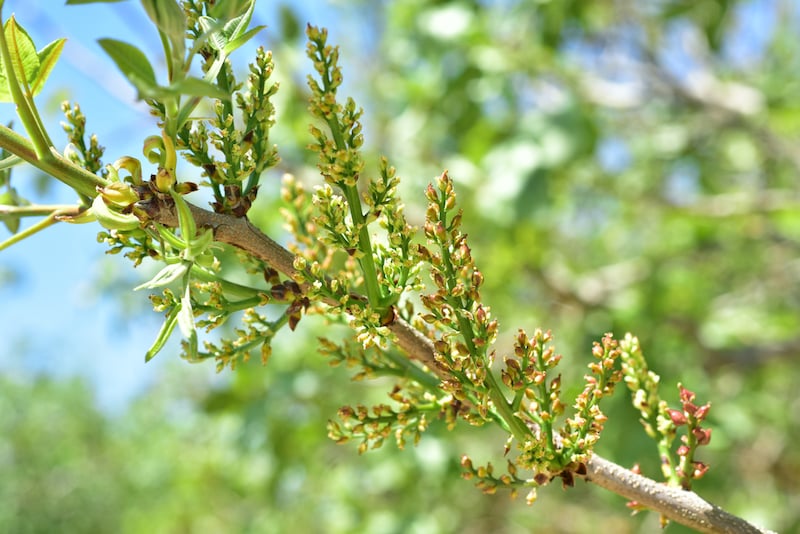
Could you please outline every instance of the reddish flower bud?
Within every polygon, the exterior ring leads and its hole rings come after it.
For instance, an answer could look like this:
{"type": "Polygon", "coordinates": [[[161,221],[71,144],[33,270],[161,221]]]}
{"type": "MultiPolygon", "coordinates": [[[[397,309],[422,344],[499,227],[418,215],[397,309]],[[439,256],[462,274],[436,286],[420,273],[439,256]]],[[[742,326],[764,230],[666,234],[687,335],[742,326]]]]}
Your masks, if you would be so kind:
{"type": "Polygon", "coordinates": [[[689,447],[685,445],[681,445],[676,451],[677,455],[681,456],[685,456],[689,454],[690,450],[689,447]]]}
{"type": "Polygon", "coordinates": [[[680,396],[681,402],[689,402],[693,401],[695,397],[695,393],[687,389],[680,384],[679,383],[680,396]]]}
{"type": "Polygon", "coordinates": [[[706,445],[710,442],[711,436],[711,429],[693,428],[692,432],[694,436],[697,440],[698,445],[706,445]]]}
{"type": "Polygon", "coordinates": [[[694,469],[692,474],[693,478],[698,479],[705,475],[709,468],[710,467],[702,462],[693,462],[694,469]]]}
{"type": "Polygon", "coordinates": [[[705,405],[699,407],[696,411],[694,415],[697,420],[700,421],[704,420],[711,407],[710,403],[706,403],[705,405]]]}
{"type": "Polygon", "coordinates": [[[683,409],[686,413],[690,415],[694,415],[697,412],[698,408],[695,404],[691,403],[693,402],[684,401],[682,405],[683,409]]]}
{"type": "Polygon", "coordinates": [[[687,423],[687,419],[684,413],[678,410],[674,409],[668,409],[668,414],[672,422],[677,426],[683,425],[687,423]]]}

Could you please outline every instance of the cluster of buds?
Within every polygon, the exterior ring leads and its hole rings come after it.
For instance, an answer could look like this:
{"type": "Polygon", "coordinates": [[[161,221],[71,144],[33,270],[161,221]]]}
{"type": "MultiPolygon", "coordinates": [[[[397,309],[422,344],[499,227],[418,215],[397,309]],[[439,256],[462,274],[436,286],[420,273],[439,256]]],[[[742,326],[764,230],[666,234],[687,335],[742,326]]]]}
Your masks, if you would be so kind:
{"type": "Polygon", "coordinates": [[[469,401],[475,410],[468,419],[473,423],[480,423],[489,417],[492,394],[497,394],[495,385],[487,382],[494,356],[489,350],[497,334],[499,324],[491,316],[489,308],[482,304],[479,290],[484,280],[473,259],[465,235],[461,231],[461,210],[455,211],[456,197],[452,181],[445,171],[426,190],[428,204],[424,232],[430,244],[436,247],[433,252],[420,244],[418,251],[421,258],[429,264],[436,291],[432,294],[422,295],[421,300],[427,311],[421,317],[424,322],[434,325],[442,332],[434,344],[435,352],[434,356],[440,371],[451,377],[442,382],[442,387],[458,401],[469,401]]]}
{"type": "Polygon", "coordinates": [[[589,364],[590,374],[584,377],[586,385],[582,393],[577,396],[574,406],[577,415],[566,422],[570,432],[563,439],[573,448],[572,455],[584,455],[590,451],[600,436],[606,417],[599,408],[600,400],[611,395],[616,385],[622,378],[622,373],[618,368],[616,363],[620,356],[619,342],[613,338],[610,333],[606,333],[600,342],[594,342],[592,352],[595,361],[589,364]]]}
{"type": "Polygon", "coordinates": [[[709,444],[711,437],[711,428],[702,428],[701,424],[707,416],[711,405],[707,403],[701,406],[694,405],[695,393],[678,384],[680,393],[681,409],[667,409],[668,414],[673,424],[677,427],[687,426],[687,433],[681,436],[681,444],[675,452],[680,458],[676,473],[680,480],[681,486],[685,489],[691,489],[691,480],[701,478],[708,471],[708,465],[702,462],[693,459],[697,448],[709,444]]]}
{"type": "MultiPolygon", "coordinates": [[[[269,132],[275,121],[275,110],[272,99],[278,89],[278,83],[268,83],[274,67],[271,53],[259,47],[256,52],[255,62],[250,65],[250,71],[245,90],[234,94],[233,100],[217,100],[214,107],[216,118],[206,121],[189,121],[177,133],[177,146],[187,161],[200,168],[208,179],[214,194],[212,206],[216,212],[242,217],[246,215],[257,195],[259,179],[264,170],[277,164],[279,160],[276,147],[269,144],[269,132]],[[218,160],[213,154],[210,148],[223,156],[218,160]],[[235,114],[233,101],[238,110],[235,114]]],[[[239,86],[229,68],[222,68],[219,75],[226,79],[224,85],[233,88],[239,86]]]]}
{"type": "Polygon", "coordinates": [[[632,394],[633,405],[641,412],[641,422],[647,434],[655,440],[660,454],[662,474],[670,484],[690,489],[692,480],[702,477],[708,470],[707,464],[693,460],[697,447],[710,443],[711,430],[701,426],[711,408],[709,403],[699,406],[694,403],[695,394],[679,384],[681,409],[669,408],[666,401],[662,400],[658,392],[659,376],[648,369],[646,361],[636,338],[628,334],[620,344],[622,365],[624,380],[632,394]],[[686,426],[686,433],[680,437],[682,444],[673,452],[672,445],[680,428],[686,426]]]}
{"type": "Polygon", "coordinates": [[[537,497],[536,487],[530,481],[522,479],[517,476],[517,467],[511,460],[507,461],[507,468],[506,472],[498,476],[495,475],[495,470],[493,465],[490,461],[485,465],[475,467],[472,461],[466,454],[461,457],[462,477],[466,480],[476,480],[476,487],[480,489],[483,493],[491,495],[496,493],[498,489],[509,489],[511,497],[515,498],[521,488],[530,488],[526,498],[527,505],[533,504],[537,497]]]}
{"type": "MultiPolygon", "coordinates": [[[[387,404],[377,404],[370,409],[363,405],[359,405],[355,407],[345,406],[339,409],[338,416],[342,423],[328,421],[328,436],[337,443],[343,443],[353,439],[361,439],[358,449],[360,454],[369,450],[381,447],[386,439],[393,436],[398,447],[402,450],[409,439],[416,445],[419,441],[422,433],[428,428],[429,420],[424,406],[401,399],[400,409],[395,409],[387,404]]],[[[395,396],[400,396],[399,389],[395,389],[395,396]]],[[[430,404],[429,411],[435,411],[434,407],[430,404]]]]}
{"type": "Polygon", "coordinates": [[[515,415],[524,421],[531,432],[531,436],[521,444],[521,451],[517,459],[517,466],[535,472],[533,479],[538,485],[546,484],[555,477],[560,477],[566,486],[572,486],[575,475],[582,476],[586,473],[585,461],[600,436],[606,417],[599,407],[601,399],[611,394],[621,375],[616,366],[619,351],[617,342],[607,333],[600,342],[595,342],[592,352],[595,359],[589,366],[591,374],[585,376],[586,385],[573,404],[574,414],[556,429],[557,420],[565,411],[565,406],[561,399],[561,375],[550,376],[549,372],[558,364],[561,358],[550,344],[552,337],[551,333],[538,330],[530,338],[520,329],[515,345],[514,358],[506,358],[506,368],[503,372],[503,381],[515,394],[512,405],[516,410],[515,415]]]}

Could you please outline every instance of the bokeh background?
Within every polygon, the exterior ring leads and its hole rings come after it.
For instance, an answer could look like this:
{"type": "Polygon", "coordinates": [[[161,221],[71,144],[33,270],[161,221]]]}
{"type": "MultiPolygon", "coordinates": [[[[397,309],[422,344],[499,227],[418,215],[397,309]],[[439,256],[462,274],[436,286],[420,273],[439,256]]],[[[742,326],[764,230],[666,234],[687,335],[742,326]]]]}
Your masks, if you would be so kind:
{"type": "MultiPolygon", "coordinates": [[[[260,2],[253,23],[268,25],[257,41],[274,52],[280,89],[274,138],[284,161],[265,175],[252,219],[269,234],[281,237],[279,176],[291,171],[310,185],[317,182],[307,125],[303,29],[308,22],[329,27],[332,42],[340,44],[346,88],[364,108],[368,160],[385,153],[401,175],[408,219],[418,225],[424,218],[424,185],[446,167],[455,178],[474,257],[486,276],[485,300],[501,323],[497,352],[508,350],[518,327],[552,329],[562,360],[567,395],[577,392],[592,343],[607,331],[638,334],[653,369],[662,376],[663,396],[676,402],[679,381],[713,404],[709,420],[714,438],[700,456],[712,469],[695,487],[701,495],[735,513],[780,532],[800,531],[800,396],[797,385],[800,369],[800,7],[792,0],[339,1],[260,2]]],[[[505,438],[491,429],[432,427],[417,447],[398,452],[393,443],[359,457],[355,445],[336,446],[326,438],[325,423],[341,405],[385,400],[386,383],[352,383],[346,369],[331,369],[314,348],[322,323],[305,318],[296,332],[279,335],[267,368],[255,362],[218,375],[212,364],[192,365],[180,360],[174,343],[145,366],[143,357],[161,323],[143,295],[130,291],[153,272],[109,255],[95,242],[96,226],[58,225],[0,253],[0,532],[355,532],[386,533],[651,532],[658,528],[654,513],[631,517],[622,498],[590,485],[544,488],[533,508],[502,495],[485,496],[459,477],[462,452],[479,461],[500,459],[505,438]]],[[[57,37],[68,36],[64,55],[38,100],[57,143],[63,146],[58,105],[64,99],[80,103],[109,160],[141,153],[141,139],[157,131],[152,119],[94,41],[108,35],[141,46],[158,65],[158,39],[137,2],[75,6],[8,0],[3,15],[14,14],[40,47],[57,37]]],[[[657,478],[658,458],[621,389],[606,407],[609,419],[598,453],[657,478]]],[[[36,202],[75,202],[67,188],[31,171],[14,170],[11,184],[21,196],[36,202]]],[[[239,73],[245,70],[251,48],[233,56],[239,73]]],[[[0,120],[14,119],[13,104],[0,106],[0,120]]]]}

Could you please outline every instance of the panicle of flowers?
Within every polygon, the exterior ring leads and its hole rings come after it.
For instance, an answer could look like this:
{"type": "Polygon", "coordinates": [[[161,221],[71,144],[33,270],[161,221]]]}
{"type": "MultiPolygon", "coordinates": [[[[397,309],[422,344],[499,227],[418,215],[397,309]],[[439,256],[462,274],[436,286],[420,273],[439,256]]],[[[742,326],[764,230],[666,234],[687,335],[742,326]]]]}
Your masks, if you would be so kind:
{"type": "Polygon", "coordinates": [[[214,106],[215,119],[205,121],[189,121],[178,133],[178,147],[185,159],[202,170],[203,176],[208,177],[215,199],[212,205],[217,212],[231,214],[240,217],[246,214],[256,197],[260,177],[266,169],[278,163],[279,159],[276,147],[269,144],[269,132],[275,121],[275,110],[271,99],[278,90],[278,83],[270,84],[269,79],[274,68],[271,52],[258,47],[255,60],[249,67],[250,71],[245,90],[239,91],[241,84],[237,83],[227,63],[217,76],[217,84],[232,95],[233,100],[216,100],[214,106]],[[215,157],[210,148],[220,154],[221,158],[215,157]]]}
{"type": "Polygon", "coordinates": [[[428,427],[430,416],[436,416],[439,408],[435,402],[423,403],[418,399],[407,398],[401,389],[398,385],[389,395],[397,406],[382,403],[369,408],[363,405],[341,407],[337,415],[341,422],[328,421],[328,436],[339,444],[355,439],[361,439],[358,449],[359,453],[381,447],[387,438],[393,437],[398,447],[402,449],[409,440],[415,445],[419,442],[422,434],[428,427]]]}
{"type": "Polygon", "coordinates": [[[649,370],[637,338],[628,334],[620,344],[622,365],[625,381],[632,393],[633,404],[641,413],[641,421],[647,433],[656,441],[660,456],[662,473],[669,484],[690,489],[692,480],[702,477],[708,470],[707,464],[694,460],[697,447],[709,444],[712,431],[701,426],[711,408],[709,403],[698,407],[694,402],[695,394],[679,384],[681,409],[669,408],[667,402],[661,399],[658,390],[660,379],[658,375],[649,370]],[[686,426],[686,433],[680,437],[682,443],[674,452],[672,446],[679,428],[686,426]]]}
{"type": "Polygon", "coordinates": [[[520,489],[524,488],[528,490],[526,501],[528,505],[533,504],[537,497],[536,487],[531,487],[531,481],[521,478],[517,476],[518,469],[514,462],[507,460],[506,471],[502,474],[496,476],[494,466],[490,461],[485,465],[475,467],[471,459],[464,454],[461,459],[462,477],[466,480],[476,480],[475,486],[487,495],[492,495],[496,493],[498,489],[509,489],[511,498],[516,498],[520,489]]]}
{"type": "Polygon", "coordinates": [[[398,198],[397,187],[400,182],[394,167],[390,166],[385,158],[381,158],[378,179],[370,180],[367,194],[363,196],[369,209],[367,221],[377,220],[385,232],[385,240],[377,243],[375,249],[378,282],[386,295],[386,305],[396,304],[406,290],[420,290],[422,287],[419,274],[420,266],[419,256],[413,242],[417,229],[407,224],[403,211],[403,205],[398,198]]]}
{"type": "Polygon", "coordinates": [[[108,246],[107,254],[118,254],[125,251],[124,256],[133,262],[134,266],[138,266],[146,259],[158,259],[160,256],[158,252],[158,246],[152,236],[142,231],[130,231],[120,232],[116,230],[100,231],[97,235],[97,241],[108,246]]]}
{"type": "Polygon", "coordinates": [[[431,277],[437,291],[421,296],[422,305],[428,310],[421,317],[423,321],[436,327],[439,333],[433,334],[436,361],[440,369],[452,377],[442,381],[442,388],[452,394],[455,400],[469,402],[475,409],[467,415],[470,422],[477,424],[493,418],[491,397],[494,386],[486,383],[494,355],[489,349],[497,334],[498,324],[491,316],[489,308],[482,304],[479,289],[483,282],[483,276],[474,263],[465,235],[460,231],[461,211],[455,212],[456,197],[451,178],[445,172],[436,179],[436,185],[430,184],[426,191],[428,203],[424,233],[434,251],[422,245],[418,246],[418,254],[430,267],[431,277]]]}
{"type": "Polygon", "coordinates": [[[290,306],[274,320],[270,320],[253,308],[247,308],[244,312],[240,326],[235,327],[232,332],[228,334],[216,343],[208,340],[203,342],[204,350],[192,355],[184,349],[183,358],[193,363],[205,361],[212,359],[216,361],[217,373],[228,367],[233,372],[239,363],[247,363],[250,359],[252,353],[258,351],[262,365],[266,365],[271,355],[271,342],[277,332],[291,321],[292,313],[290,306]]]}
{"type": "Polygon", "coordinates": [[[559,452],[562,446],[559,435],[554,429],[555,420],[564,412],[564,406],[560,398],[561,375],[551,376],[547,373],[560,362],[561,355],[556,353],[551,343],[552,337],[551,333],[537,329],[530,338],[521,328],[515,339],[513,356],[504,356],[504,368],[501,373],[502,382],[513,392],[512,408],[516,417],[524,422],[530,433],[520,444],[521,451],[517,460],[519,467],[544,475],[548,481],[551,475],[562,471],[564,463],[560,461],[559,452]]]}
{"type": "Polygon", "coordinates": [[[309,40],[307,50],[307,54],[320,78],[318,82],[313,76],[308,76],[308,84],[312,92],[309,109],[311,114],[323,120],[329,128],[330,136],[312,124],[310,131],[316,142],[308,147],[318,152],[320,172],[328,184],[346,189],[356,185],[365,164],[358,150],[363,143],[362,127],[359,121],[362,111],[350,97],[343,106],[337,100],[337,91],[343,80],[342,72],[338,62],[339,54],[338,47],[327,45],[327,30],[308,26],[307,33],[309,40]]]}
{"type": "MultiPolygon", "coordinates": [[[[396,318],[396,306],[405,290],[419,286],[417,254],[411,245],[413,230],[406,222],[396,192],[399,180],[385,159],[381,160],[378,178],[368,178],[363,196],[357,187],[364,169],[364,162],[360,152],[363,141],[362,126],[360,122],[362,111],[350,97],[342,105],[336,97],[342,82],[342,72],[338,62],[338,48],[327,44],[327,30],[307,26],[308,40],[307,55],[312,61],[318,77],[309,76],[308,82],[311,92],[309,111],[325,124],[321,128],[311,124],[310,130],[315,142],[308,147],[318,153],[318,167],[325,181],[313,194],[314,213],[309,219],[323,245],[331,249],[344,251],[347,255],[346,265],[350,275],[333,277],[340,282],[348,281],[350,285],[340,289],[346,294],[360,292],[367,298],[362,301],[350,299],[347,311],[365,344],[387,344],[388,332],[384,327],[396,318]],[[372,235],[368,227],[377,220],[385,230],[378,238],[372,235]]],[[[318,286],[326,287],[328,278],[313,281],[318,286]]],[[[318,256],[309,261],[320,261],[318,256]]]]}
{"type": "Polygon", "coordinates": [[[689,490],[693,479],[698,479],[705,475],[709,466],[703,462],[694,459],[697,448],[709,444],[711,439],[711,429],[702,427],[702,422],[706,419],[711,407],[710,402],[698,407],[694,402],[696,394],[678,383],[679,395],[681,403],[681,409],[668,409],[669,416],[673,423],[678,427],[686,426],[686,433],[681,436],[682,445],[679,446],[676,452],[680,459],[676,471],[683,489],[689,490]]]}
{"type": "Polygon", "coordinates": [[[66,157],[71,161],[91,172],[96,174],[101,171],[101,176],[105,176],[106,172],[102,160],[105,148],[99,144],[99,141],[95,134],[90,135],[87,144],[86,139],[86,118],[78,104],[71,105],[68,101],[61,104],[61,109],[65,116],[66,121],[61,124],[68,138],[68,145],[64,152],[66,157]]]}
{"type": "Polygon", "coordinates": [[[604,424],[607,418],[599,408],[599,402],[613,393],[616,385],[622,378],[622,372],[618,367],[616,363],[620,356],[619,342],[613,338],[611,333],[606,333],[600,342],[594,342],[592,351],[592,355],[596,360],[589,364],[590,374],[584,377],[586,385],[582,392],[576,399],[574,406],[576,415],[567,420],[566,431],[562,437],[566,449],[569,449],[573,459],[586,459],[588,454],[599,439],[604,424]]]}

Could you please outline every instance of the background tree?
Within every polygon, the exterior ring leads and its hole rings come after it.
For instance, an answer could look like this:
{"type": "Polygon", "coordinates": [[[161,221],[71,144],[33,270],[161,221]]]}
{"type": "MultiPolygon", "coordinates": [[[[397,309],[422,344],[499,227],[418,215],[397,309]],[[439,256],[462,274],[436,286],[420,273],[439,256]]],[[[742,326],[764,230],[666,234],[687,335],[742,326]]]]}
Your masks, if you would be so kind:
{"type": "MultiPolygon", "coordinates": [[[[586,363],[579,358],[604,331],[636,331],[668,393],[679,380],[715,405],[710,415],[714,439],[701,457],[713,467],[694,487],[706,498],[774,530],[789,531],[800,522],[793,507],[797,453],[790,447],[797,425],[792,356],[797,354],[796,202],[793,107],[796,7],[791,3],[669,2],[645,9],[634,3],[551,3],[546,5],[394,2],[350,7],[332,30],[332,40],[343,44],[342,59],[350,89],[365,106],[368,149],[389,156],[399,173],[409,221],[422,225],[424,186],[446,166],[456,181],[473,255],[485,276],[483,296],[501,322],[497,352],[511,349],[517,326],[551,328],[564,355],[564,384],[578,384],[586,363]]],[[[630,520],[620,498],[580,485],[564,495],[544,491],[533,509],[499,496],[488,498],[453,479],[461,470],[455,460],[466,448],[477,462],[495,457],[493,430],[478,430],[487,445],[476,452],[476,430],[428,433],[418,448],[397,453],[388,445],[353,462],[351,449],[320,441],[325,421],[356,395],[342,370],[328,370],[314,351],[314,322],[304,319],[298,334],[276,338],[268,368],[240,364],[225,384],[170,393],[174,400],[153,408],[166,418],[136,424],[136,411],[103,424],[135,427],[128,437],[143,444],[115,457],[113,442],[101,449],[120,476],[111,484],[128,509],[163,506],[164,529],[201,528],[212,518],[196,513],[197,501],[214,502],[218,517],[258,531],[282,531],[300,517],[318,530],[411,531],[528,530],[533,523],[547,531],[586,532],[601,521],[622,532],[653,528],[654,513],[630,520]],[[160,448],[147,455],[155,436],[180,451],[218,425],[228,429],[199,449],[237,455],[207,468],[212,484],[197,483],[195,463],[178,469],[160,448]],[[124,482],[127,456],[156,463],[155,471],[168,474],[145,483],[124,482]],[[187,434],[172,441],[155,430],[161,421],[168,436],[170,403],[194,415],[184,421],[187,434]],[[188,488],[167,492],[154,504],[149,488],[188,488]]],[[[275,131],[283,166],[310,184],[319,183],[314,155],[301,150],[308,142],[305,86],[286,77],[275,131]]],[[[640,462],[645,473],[658,477],[658,458],[652,441],[646,439],[620,391],[604,408],[610,420],[596,451],[625,465],[640,462]]],[[[279,232],[277,172],[270,171],[249,218],[272,236],[279,232]]],[[[280,38],[270,34],[277,65],[297,65],[302,45],[290,7],[285,9],[280,38]]],[[[69,459],[16,456],[40,474],[63,470],[69,459]]],[[[99,512],[86,529],[103,520],[137,530],[136,517],[102,519],[99,512]]],[[[372,389],[363,384],[363,403],[384,401],[384,388],[372,389]]],[[[81,428],[84,414],[71,412],[58,418],[81,428]]],[[[78,440],[72,461],[85,458],[89,440],[78,440]]],[[[76,468],[63,477],[79,488],[87,486],[76,468]]],[[[41,400],[68,393],[33,390],[28,395],[41,400]]],[[[15,435],[42,429],[15,423],[15,435]]],[[[36,450],[33,445],[14,445],[10,451],[36,450]]],[[[29,522],[31,514],[8,514],[29,522]]]]}

